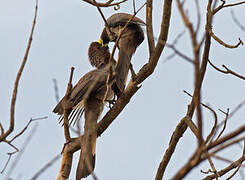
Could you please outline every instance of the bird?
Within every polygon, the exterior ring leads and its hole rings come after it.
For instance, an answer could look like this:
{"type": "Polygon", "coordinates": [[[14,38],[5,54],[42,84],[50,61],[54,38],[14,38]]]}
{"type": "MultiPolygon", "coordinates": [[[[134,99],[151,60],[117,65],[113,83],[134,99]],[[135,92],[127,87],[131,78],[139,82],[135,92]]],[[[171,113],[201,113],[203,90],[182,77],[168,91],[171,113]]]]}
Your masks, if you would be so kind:
{"type": "Polygon", "coordinates": [[[92,66],[97,68],[85,74],[77,83],[72,89],[69,97],[67,98],[63,97],[53,110],[53,112],[59,114],[62,118],[64,111],[64,107],[67,109],[69,114],[68,118],[71,122],[72,120],[81,118],[83,111],[85,119],[84,128],[84,135],[81,141],[81,145],[80,156],[77,168],[76,176],[76,180],[79,180],[86,177],[91,174],[95,167],[95,149],[96,145],[97,133],[96,129],[97,121],[103,109],[105,103],[104,101],[111,98],[113,95],[110,85],[115,79],[112,73],[111,76],[111,68],[115,68],[115,60],[112,61],[113,65],[111,66],[109,62],[110,54],[108,46],[104,45],[100,42],[92,42],[89,47],[88,54],[89,60],[92,66]],[[108,80],[108,76],[110,77],[108,80]]]}
{"type": "Polygon", "coordinates": [[[97,68],[98,69],[102,68],[109,63],[110,56],[110,52],[109,49],[108,44],[102,44],[102,41],[98,41],[96,42],[92,42],[89,47],[88,51],[88,55],[90,63],[92,66],[97,68]]]}
{"type": "MultiPolygon", "coordinates": [[[[84,75],[74,87],[71,92],[71,95],[69,100],[67,100],[72,102],[67,103],[65,104],[69,104],[67,109],[71,109],[71,112],[69,112],[69,116],[68,118],[70,122],[70,124],[74,121],[76,122],[81,116],[84,111],[83,101],[80,99],[82,98],[84,94],[78,95],[78,91],[80,90],[87,91],[88,88],[94,78],[98,74],[102,71],[98,70],[98,69],[102,69],[106,67],[105,66],[109,64],[110,53],[109,49],[108,44],[104,45],[103,43],[102,45],[102,41],[95,41],[90,44],[88,50],[88,58],[90,63],[93,67],[97,68],[97,70],[91,71],[84,75]]],[[[62,116],[60,116],[60,123],[63,119],[63,108],[62,103],[64,103],[64,96],[61,101],[57,104],[53,111],[55,113],[57,113],[62,116]]],[[[112,66],[114,67],[116,63],[116,62],[113,58],[112,61],[112,66]]],[[[95,86],[94,89],[96,89],[95,86]]]]}
{"type": "MultiPolygon", "coordinates": [[[[136,50],[136,49],[144,40],[144,34],[143,30],[141,26],[146,25],[143,20],[137,17],[133,17],[133,18],[123,32],[120,39],[119,38],[118,47],[119,51],[118,55],[118,59],[115,70],[116,74],[116,80],[113,86],[113,89],[117,96],[120,96],[124,90],[130,65],[131,63],[131,59],[136,50]]],[[[126,24],[132,17],[133,15],[125,13],[116,13],[111,16],[107,19],[107,23],[111,32],[113,32],[116,37],[111,36],[109,30],[105,27],[102,32],[99,40],[103,44],[107,44],[111,41],[115,42],[120,32],[126,24]]]]}

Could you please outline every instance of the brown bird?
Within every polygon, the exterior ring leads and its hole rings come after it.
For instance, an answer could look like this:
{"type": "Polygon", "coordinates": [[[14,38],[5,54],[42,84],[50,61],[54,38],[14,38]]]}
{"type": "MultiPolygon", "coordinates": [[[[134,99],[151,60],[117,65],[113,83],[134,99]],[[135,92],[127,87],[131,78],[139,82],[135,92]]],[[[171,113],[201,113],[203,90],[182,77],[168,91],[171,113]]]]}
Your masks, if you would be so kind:
{"type": "Polygon", "coordinates": [[[97,133],[96,129],[97,121],[103,109],[104,104],[104,100],[110,99],[113,95],[110,85],[114,80],[113,75],[109,80],[109,86],[107,83],[108,76],[110,73],[110,68],[108,64],[110,56],[109,47],[102,47],[102,43],[94,42],[90,45],[88,53],[91,65],[97,67],[97,69],[91,71],[84,75],[72,89],[70,95],[67,99],[63,98],[56,106],[52,112],[57,113],[62,116],[64,109],[64,103],[66,106],[66,108],[70,110],[69,120],[79,119],[84,111],[85,115],[84,135],[82,140],[81,145],[80,157],[77,169],[76,178],[78,180],[82,178],[86,177],[94,170],[95,164],[95,152],[97,133]]]}
{"type": "Polygon", "coordinates": [[[88,51],[88,55],[89,59],[91,65],[99,69],[102,68],[109,63],[110,54],[108,44],[104,45],[101,41],[97,42],[92,42],[89,47],[88,51]]]}
{"type": "MultiPolygon", "coordinates": [[[[136,17],[134,17],[123,32],[121,37],[118,43],[119,52],[118,57],[118,61],[115,69],[116,75],[116,82],[113,86],[113,89],[117,95],[120,95],[124,90],[131,61],[131,57],[135,52],[137,47],[143,42],[144,38],[144,33],[142,27],[141,29],[141,25],[145,25],[144,21],[136,17]]],[[[117,13],[108,18],[107,21],[110,30],[115,34],[117,39],[117,37],[124,26],[130,19],[133,15],[125,13],[117,13]]],[[[109,43],[109,41],[115,41],[116,39],[112,36],[110,36],[110,32],[108,32],[108,29],[104,28],[104,29],[101,35],[100,40],[101,41],[105,44],[109,43]]]]}

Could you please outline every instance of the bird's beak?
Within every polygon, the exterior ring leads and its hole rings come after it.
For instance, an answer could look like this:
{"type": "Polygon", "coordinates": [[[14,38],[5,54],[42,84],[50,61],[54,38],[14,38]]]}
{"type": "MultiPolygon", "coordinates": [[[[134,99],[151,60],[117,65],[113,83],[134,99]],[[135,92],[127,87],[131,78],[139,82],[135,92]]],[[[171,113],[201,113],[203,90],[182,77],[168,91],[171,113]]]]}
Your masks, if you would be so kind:
{"type": "Polygon", "coordinates": [[[99,45],[100,43],[102,47],[108,47],[108,45],[109,43],[104,44],[103,40],[102,39],[101,37],[98,41],[99,45]]]}

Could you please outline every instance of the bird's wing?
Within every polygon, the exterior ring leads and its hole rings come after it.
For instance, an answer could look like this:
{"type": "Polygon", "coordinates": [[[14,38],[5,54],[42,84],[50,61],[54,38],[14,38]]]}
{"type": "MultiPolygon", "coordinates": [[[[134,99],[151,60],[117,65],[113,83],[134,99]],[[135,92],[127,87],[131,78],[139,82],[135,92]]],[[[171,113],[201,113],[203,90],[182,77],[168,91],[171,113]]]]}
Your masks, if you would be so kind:
{"type": "MultiPolygon", "coordinates": [[[[90,90],[90,93],[92,93],[99,89],[101,87],[106,84],[107,74],[107,72],[103,70],[99,69],[98,69],[91,71],[83,76],[74,87],[71,92],[71,94],[69,99],[72,103],[73,101],[73,107],[74,107],[83,100],[84,97],[88,90],[90,90]],[[91,88],[93,89],[90,89],[91,88]]],[[[90,95],[89,93],[88,95],[90,95]]]]}

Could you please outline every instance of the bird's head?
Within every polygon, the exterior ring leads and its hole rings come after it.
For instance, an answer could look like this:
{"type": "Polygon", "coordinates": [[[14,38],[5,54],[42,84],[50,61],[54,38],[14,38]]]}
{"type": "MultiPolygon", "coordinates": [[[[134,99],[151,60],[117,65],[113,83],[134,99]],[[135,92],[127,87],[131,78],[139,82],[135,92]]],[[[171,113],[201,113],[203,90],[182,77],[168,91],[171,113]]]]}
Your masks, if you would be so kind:
{"type": "Polygon", "coordinates": [[[101,35],[99,41],[98,39],[98,43],[100,43],[102,47],[105,47],[109,45],[110,39],[107,33],[107,32],[106,28],[104,28],[101,35]]]}
{"type": "Polygon", "coordinates": [[[96,42],[92,42],[89,47],[88,52],[89,62],[90,60],[91,65],[97,68],[100,68],[109,63],[110,54],[108,45],[104,44],[102,40],[100,40],[96,42]]]}

